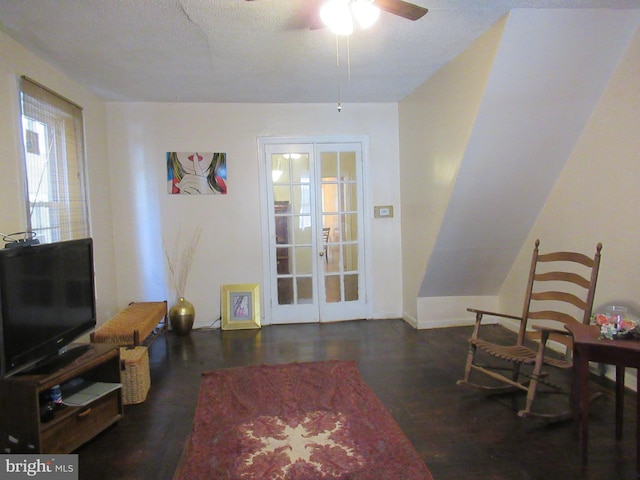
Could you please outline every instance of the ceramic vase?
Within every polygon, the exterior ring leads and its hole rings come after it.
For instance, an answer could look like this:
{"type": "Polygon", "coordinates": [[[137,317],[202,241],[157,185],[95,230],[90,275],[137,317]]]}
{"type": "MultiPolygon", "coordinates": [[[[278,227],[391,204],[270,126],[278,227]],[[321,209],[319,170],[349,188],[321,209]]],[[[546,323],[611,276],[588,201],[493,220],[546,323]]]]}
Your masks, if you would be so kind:
{"type": "Polygon", "coordinates": [[[180,335],[187,335],[192,329],[195,317],[195,309],[193,305],[183,297],[179,297],[178,302],[169,309],[169,316],[170,324],[173,331],[180,335]]]}

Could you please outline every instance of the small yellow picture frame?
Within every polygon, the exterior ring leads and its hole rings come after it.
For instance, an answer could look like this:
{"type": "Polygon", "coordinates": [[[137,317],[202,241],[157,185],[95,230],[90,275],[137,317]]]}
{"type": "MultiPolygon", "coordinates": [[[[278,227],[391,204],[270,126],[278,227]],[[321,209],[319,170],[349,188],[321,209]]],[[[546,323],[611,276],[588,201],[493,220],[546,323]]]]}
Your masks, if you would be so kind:
{"type": "Polygon", "coordinates": [[[230,284],[221,286],[221,326],[222,330],[254,329],[261,328],[260,317],[260,301],[259,284],[230,284]]]}

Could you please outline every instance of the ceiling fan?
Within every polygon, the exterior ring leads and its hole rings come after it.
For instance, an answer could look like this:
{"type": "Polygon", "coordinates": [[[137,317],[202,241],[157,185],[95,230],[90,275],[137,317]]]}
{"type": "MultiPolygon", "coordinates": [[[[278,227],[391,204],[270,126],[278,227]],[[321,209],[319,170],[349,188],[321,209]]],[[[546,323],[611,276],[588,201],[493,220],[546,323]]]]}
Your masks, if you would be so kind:
{"type": "MultiPolygon", "coordinates": [[[[402,0],[318,0],[308,3],[314,11],[309,15],[305,15],[309,18],[313,17],[315,19],[310,22],[309,28],[313,30],[328,26],[327,22],[320,19],[322,9],[332,3],[337,5],[346,15],[355,17],[360,22],[359,13],[355,10],[359,7],[364,5],[367,11],[373,9],[376,17],[380,10],[413,21],[420,19],[428,12],[428,9],[402,0]]],[[[349,34],[350,32],[341,32],[344,34],[349,34]]],[[[351,17],[348,23],[351,24],[351,17]]]]}
{"type": "Polygon", "coordinates": [[[402,0],[373,0],[373,5],[384,11],[410,20],[415,21],[423,17],[428,11],[428,9],[402,0]]]}

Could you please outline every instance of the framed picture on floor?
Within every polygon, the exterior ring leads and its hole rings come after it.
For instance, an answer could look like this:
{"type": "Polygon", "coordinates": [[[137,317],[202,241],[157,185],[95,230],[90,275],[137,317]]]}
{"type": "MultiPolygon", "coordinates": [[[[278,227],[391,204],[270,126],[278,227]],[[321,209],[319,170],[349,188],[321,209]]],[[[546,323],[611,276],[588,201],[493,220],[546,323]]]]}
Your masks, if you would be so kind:
{"type": "Polygon", "coordinates": [[[232,284],[221,286],[221,326],[222,330],[252,329],[260,328],[260,303],[259,284],[232,284]]]}

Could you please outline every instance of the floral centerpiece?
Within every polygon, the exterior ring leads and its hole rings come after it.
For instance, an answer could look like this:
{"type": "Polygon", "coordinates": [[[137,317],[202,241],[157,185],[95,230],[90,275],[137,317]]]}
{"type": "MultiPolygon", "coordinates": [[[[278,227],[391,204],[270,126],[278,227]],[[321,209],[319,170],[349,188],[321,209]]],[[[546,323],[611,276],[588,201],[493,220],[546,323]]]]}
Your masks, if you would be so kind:
{"type": "Polygon", "coordinates": [[[623,307],[612,306],[606,308],[604,313],[595,314],[592,318],[594,323],[600,327],[601,338],[611,339],[636,338],[640,338],[640,321],[632,317],[627,315],[627,309],[623,307]]]}

